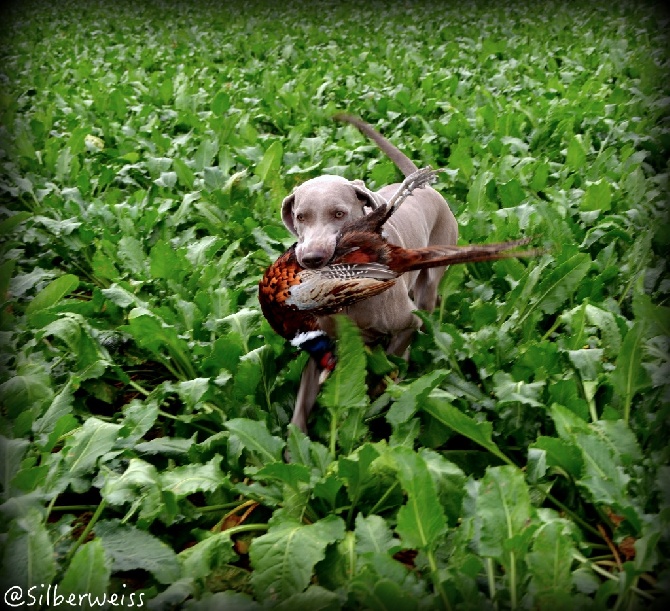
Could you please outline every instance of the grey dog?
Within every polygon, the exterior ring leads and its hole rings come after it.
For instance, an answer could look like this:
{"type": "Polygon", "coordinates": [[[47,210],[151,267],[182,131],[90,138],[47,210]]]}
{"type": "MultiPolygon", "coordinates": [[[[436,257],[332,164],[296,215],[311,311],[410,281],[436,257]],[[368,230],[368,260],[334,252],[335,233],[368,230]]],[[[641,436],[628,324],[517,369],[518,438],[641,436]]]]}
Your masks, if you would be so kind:
{"type": "MultiPolygon", "coordinates": [[[[388,185],[376,192],[369,191],[360,179],[351,181],[335,175],[326,175],[311,179],[300,185],[283,201],[281,214],[285,225],[297,238],[296,254],[300,265],[306,268],[315,269],[327,264],[333,254],[338,233],[344,224],[365,214],[390,198],[399,187],[399,183],[388,185]]],[[[438,284],[446,268],[442,267],[404,274],[390,290],[345,309],[346,313],[361,330],[364,341],[370,343],[388,338],[386,349],[387,353],[406,358],[413,333],[420,325],[420,319],[414,314],[414,310],[432,311],[436,305],[438,284]]],[[[426,187],[412,193],[388,221],[385,230],[389,242],[407,248],[417,248],[434,245],[455,245],[458,237],[458,227],[454,216],[444,198],[434,188],[426,187]]],[[[311,358],[303,371],[291,422],[306,433],[308,417],[316,400],[320,387],[318,366],[311,358]]],[[[389,157],[406,177],[418,169],[410,159],[367,123],[355,116],[339,113],[333,118],[352,124],[375,143],[389,157]]],[[[321,317],[318,323],[325,331],[334,336],[333,320],[329,317],[321,317]]]]}

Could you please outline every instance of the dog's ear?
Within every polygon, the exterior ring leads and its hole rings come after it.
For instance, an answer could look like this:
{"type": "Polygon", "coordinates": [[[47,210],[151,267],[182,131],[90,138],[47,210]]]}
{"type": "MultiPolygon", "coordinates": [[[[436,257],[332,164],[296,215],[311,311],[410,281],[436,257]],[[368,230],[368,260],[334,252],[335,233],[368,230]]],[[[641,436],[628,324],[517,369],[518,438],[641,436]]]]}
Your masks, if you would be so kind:
{"type": "Polygon", "coordinates": [[[383,197],[376,193],[369,190],[363,181],[359,179],[350,181],[351,186],[353,187],[359,199],[363,200],[365,206],[367,206],[374,210],[381,205],[385,205],[387,202],[383,197]]]}
{"type": "Polygon", "coordinates": [[[282,220],[285,226],[293,235],[297,236],[297,233],[295,229],[293,218],[293,207],[295,199],[295,195],[292,193],[283,200],[281,210],[281,214],[282,220]]]}

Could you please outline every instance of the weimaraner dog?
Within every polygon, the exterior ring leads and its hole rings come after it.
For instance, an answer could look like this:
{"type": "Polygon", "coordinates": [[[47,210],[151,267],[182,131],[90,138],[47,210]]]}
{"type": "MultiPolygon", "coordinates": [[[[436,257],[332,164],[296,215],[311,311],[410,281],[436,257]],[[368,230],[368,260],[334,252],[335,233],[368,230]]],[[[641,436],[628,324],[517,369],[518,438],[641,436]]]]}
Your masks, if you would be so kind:
{"type": "MultiPolygon", "coordinates": [[[[369,191],[361,180],[350,181],[336,175],[324,175],[307,181],[296,188],[293,193],[285,198],[282,205],[282,218],[285,225],[298,239],[296,254],[301,267],[314,269],[325,265],[333,254],[338,233],[344,224],[365,214],[390,198],[399,187],[399,183],[388,185],[376,192],[369,191]]],[[[446,268],[442,267],[404,274],[390,290],[345,309],[345,313],[361,328],[363,340],[369,343],[389,337],[386,349],[389,354],[405,357],[414,332],[420,325],[420,320],[412,311],[419,309],[432,312],[436,304],[438,284],[446,268]]],[[[430,186],[413,192],[386,224],[385,231],[389,242],[407,248],[417,248],[432,245],[455,245],[458,237],[458,226],[453,214],[443,197],[430,186]]],[[[317,363],[311,358],[303,371],[291,422],[306,433],[308,417],[316,400],[320,387],[317,363]]],[[[405,155],[367,123],[356,117],[340,113],[335,118],[353,125],[378,145],[382,152],[390,158],[406,177],[417,170],[417,166],[405,155]]],[[[323,316],[319,321],[321,327],[331,335],[334,331],[332,318],[323,316]]]]}

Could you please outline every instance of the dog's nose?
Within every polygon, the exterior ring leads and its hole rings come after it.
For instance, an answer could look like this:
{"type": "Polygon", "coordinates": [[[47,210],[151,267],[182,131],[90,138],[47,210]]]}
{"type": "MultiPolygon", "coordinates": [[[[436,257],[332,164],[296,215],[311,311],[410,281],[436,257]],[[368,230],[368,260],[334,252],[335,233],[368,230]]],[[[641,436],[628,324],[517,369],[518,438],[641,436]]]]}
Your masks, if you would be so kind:
{"type": "Polygon", "coordinates": [[[312,253],[304,255],[301,259],[301,264],[305,267],[310,269],[314,269],[318,268],[322,266],[326,263],[327,259],[325,255],[317,253],[312,253]]]}

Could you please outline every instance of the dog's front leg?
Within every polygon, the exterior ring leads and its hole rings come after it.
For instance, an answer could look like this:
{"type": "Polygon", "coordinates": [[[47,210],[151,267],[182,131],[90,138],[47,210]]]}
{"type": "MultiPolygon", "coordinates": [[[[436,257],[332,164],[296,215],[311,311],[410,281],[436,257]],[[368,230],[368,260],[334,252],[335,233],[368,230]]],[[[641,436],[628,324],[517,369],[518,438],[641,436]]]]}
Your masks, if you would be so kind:
{"type": "Polygon", "coordinates": [[[314,359],[310,358],[303,369],[295,406],[291,422],[303,432],[307,435],[307,420],[316,400],[320,387],[319,374],[320,376],[318,365],[314,359]]]}

